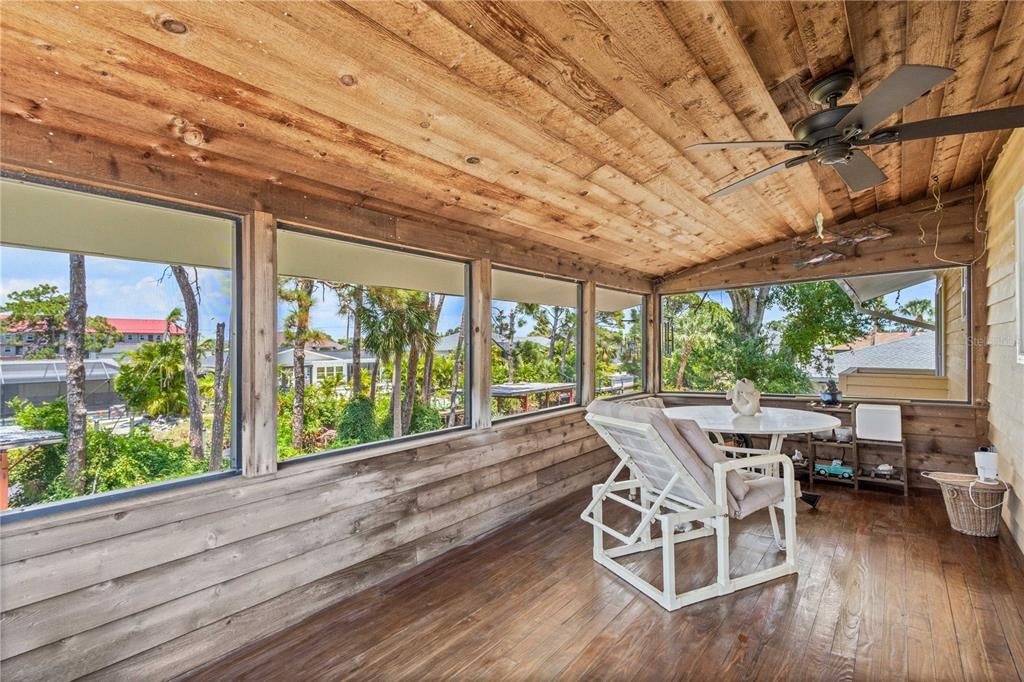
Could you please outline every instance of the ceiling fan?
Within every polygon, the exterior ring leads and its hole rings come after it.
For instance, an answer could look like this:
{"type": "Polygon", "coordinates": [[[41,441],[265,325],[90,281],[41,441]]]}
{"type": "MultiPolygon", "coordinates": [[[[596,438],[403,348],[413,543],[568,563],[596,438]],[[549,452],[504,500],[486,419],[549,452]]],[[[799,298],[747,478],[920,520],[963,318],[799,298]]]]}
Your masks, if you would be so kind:
{"type": "Polygon", "coordinates": [[[812,161],[832,167],[853,191],[862,191],[886,181],[887,177],[861,147],[943,136],[1024,127],[1024,105],[924,120],[873,130],[880,123],[955,73],[952,69],[928,65],[902,65],[882,81],[858,104],[837,105],[855,80],[851,71],[833,73],[813,83],[807,92],[811,102],[827,107],[799,121],[793,128],[793,140],[764,140],[699,143],[686,149],[782,148],[806,153],[771,166],[714,192],[708,198],[724,196],[778,171],[812,161]]]}

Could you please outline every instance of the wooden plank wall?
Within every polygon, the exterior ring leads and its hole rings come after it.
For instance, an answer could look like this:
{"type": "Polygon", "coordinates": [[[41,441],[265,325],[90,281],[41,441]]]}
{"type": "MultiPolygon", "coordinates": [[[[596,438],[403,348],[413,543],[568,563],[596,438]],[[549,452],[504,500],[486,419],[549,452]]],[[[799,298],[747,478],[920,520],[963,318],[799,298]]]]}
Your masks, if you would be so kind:
{"type": "Polygon", "coordinates": [[[1019,546],[1024,549],[1024,364],[1017,362],[1016,331],[1018,307],[1015,276],[1024,263],[1016,262],[1015,199],[1024,189],[1024,130],[1016,130],[1010,138],[987,183],[986,205],[988,216],[989,235],[987,293],[988,328],[984,330],[988,369],[988,388],[992,403],[989,415],[990,437],[1000,453],[1000,476],[1012,486],[1003,510],[1003,518],[1019,546]]]}
{"type": "MultiPolygon", "coordinates": [[[[935,484],[920,475],[925,471],[945,471],[975,473],[973,453],[987,436],[987,409],[965,404],[916,402],[902,404],[903,431],[908,447],[908,468],[910,472],[910,486],[920,488],[936,488],[935,484]]],[[[719,396],[686,396],[668,393],[662,395],[667,405],[706,404],[727,404],[726,398],[719,396]]],[[[787,407],[797,409],[806,406],[808,398],[765,398],[761,405],[773,407],[787,407]]],[[[806,440],[802,436],[786,440],[784,450],[791,453],[794,448],[801,448],[806,456],[806,440]]],[[[862,456],[871,461],[871,449],[862,447],[862,456]]]]}
{"type": "Polygon", "coordinates": [[[435,439],[371,458],[339,457],[289,463],[273,475],[250,479],[239,477],[120,502],[2,526],[2,664],[4,680],[66,680],[87,675],[100,679],[164,679],[210,661],[241,644],[273,633],[346,596],[409,569],[558,498],[596,483],[607,475],[612,454],[584,420],[582,408],[497,424],[488,430],[435,439]]]}
{"type": "Polygon", "coordinates": [[[947,395],[949,400],[967,400],[970,382],[966,363],[962,360],[969,352],[968,344],[970,336],[967,319],[967,310],[964,306],[964,283],[965,271],[958,269],[945,271],[941,277],[943,290],[942,327],[944,331],[944,346],[943,351],[944,375],[948,380],[947,395]]]}

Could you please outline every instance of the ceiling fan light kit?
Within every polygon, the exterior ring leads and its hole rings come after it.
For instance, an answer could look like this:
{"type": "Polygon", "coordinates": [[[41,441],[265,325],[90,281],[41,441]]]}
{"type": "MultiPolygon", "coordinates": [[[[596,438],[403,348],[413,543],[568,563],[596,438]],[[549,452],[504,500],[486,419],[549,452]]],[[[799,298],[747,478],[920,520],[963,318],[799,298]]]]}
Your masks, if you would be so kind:
{"type": "Polygon", "coordinates": [[[811,161],[833,168],[854,192],[863,191],[886,181],[887,177],[873,160],[860,148],[926,138],[1024,127],[1024,106],[1009,107],[912,122],[875,130],[885,120],[953,75],[956,71],[944,67],[925,65],[902,65],[877,85],[860,103],[839,105],[838,101],[848,92],[855,79],[853,72],[847,70],[830,74],[813,83],[808,90],[808,99],[824,108],[793,125],[793,140],[710,142],[693,145],[687,148],[697,150],[751,148],[780,148],[805,154],[773,165],[714,192],[708,198],[724,196],[778,171],[811,161]]]}

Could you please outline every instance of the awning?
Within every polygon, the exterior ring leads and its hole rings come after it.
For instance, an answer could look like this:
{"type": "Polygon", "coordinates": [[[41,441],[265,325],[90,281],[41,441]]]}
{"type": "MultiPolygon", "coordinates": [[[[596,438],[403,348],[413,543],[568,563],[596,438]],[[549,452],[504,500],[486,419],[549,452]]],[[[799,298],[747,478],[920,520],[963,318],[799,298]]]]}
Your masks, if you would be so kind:
{"type": "Polygon", "coordinates": [[[923,271],[870,275],[840,279],[837,281],[855,303],[863,303],[908,287],[934,280],[937,276],[934,271],[927,270],[923,271]]]}

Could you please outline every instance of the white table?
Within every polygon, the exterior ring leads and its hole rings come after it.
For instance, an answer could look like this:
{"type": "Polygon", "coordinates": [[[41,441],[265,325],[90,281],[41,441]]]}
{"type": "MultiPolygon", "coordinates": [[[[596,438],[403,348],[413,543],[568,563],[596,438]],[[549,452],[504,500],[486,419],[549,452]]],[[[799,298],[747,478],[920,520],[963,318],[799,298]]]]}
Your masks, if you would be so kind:
{"type": "Polygon", "coordinates": [[[768,435],[772,437],[768,449],[757,451],[764,454],[780,454],[785,437],[789,435],[802,434],[830,430],[842,425],[838,418],[814,411],[779,408],[764,407],[759,414],[752,416],[745,416],[734,413],[729,405],[695,405],[688,406],[665,408],[664,413],[671,419],[687,419],[695,421],[704,431],[716,434],[735,434],[768,435]]]}

